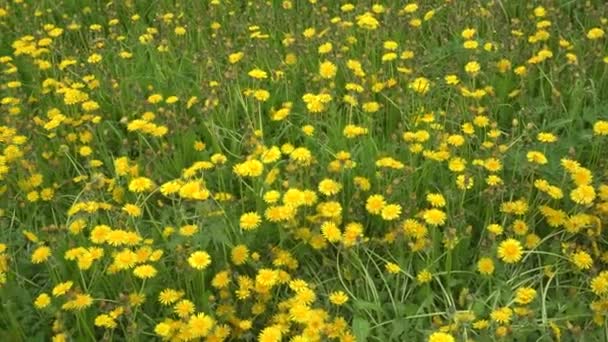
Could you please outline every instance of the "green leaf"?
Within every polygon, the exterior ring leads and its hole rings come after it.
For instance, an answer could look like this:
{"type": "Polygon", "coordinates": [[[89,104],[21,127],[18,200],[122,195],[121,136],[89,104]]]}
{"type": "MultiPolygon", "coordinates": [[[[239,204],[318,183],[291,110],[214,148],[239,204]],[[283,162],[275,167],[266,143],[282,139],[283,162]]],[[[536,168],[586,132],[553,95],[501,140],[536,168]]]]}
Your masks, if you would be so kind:
{"type": "Polygon", "coordinates": [[[355,308],[364,311],[372,310],[378,312],[383,312],[382,306],[378,304],[373,302],[361,300],[356,300],[354,303],[355,308]]]}
{"type": "Polygon", "coordinates": [[[212,227],[213,230],[210,235],[213,242],[219,245],[230,246],[231,246],[231,243],[229,238],[226,232],[224,227],[212,227]]]}
{"type": "Polygon", "coordinates": [[[419,309],[419,305],[417,305],[412,303],[408,303],[404,305],[404,309],[403,314],[405,316],[411,316],[416,315],[419,309]]]}
{"type": "Polygon", "coordinates": [[[353,320],[353,332],[355,335],[357,341],[360,342],[367,341],[367,337],[369,336],[370,328],[370,323],[364,318],[360,316],[355,316],[353,320]]]}
{"type": "Polygon", "coordinates": [[[399,338],[409,327],[408,320],[404,318],[400,318],[402,319],[397,319],[393,321],[392,327],[392,331],[389,340],[396,340],[394,341],[400,340],[399,338]]]}

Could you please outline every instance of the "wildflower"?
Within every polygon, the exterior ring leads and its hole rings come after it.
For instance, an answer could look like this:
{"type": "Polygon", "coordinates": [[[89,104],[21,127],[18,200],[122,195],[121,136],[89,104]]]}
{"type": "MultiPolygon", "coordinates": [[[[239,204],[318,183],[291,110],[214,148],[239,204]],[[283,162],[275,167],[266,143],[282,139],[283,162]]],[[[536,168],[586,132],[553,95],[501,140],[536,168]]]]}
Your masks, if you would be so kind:
{"type": "Polygon", "coordinates": [[[208,267],[211,262],[211,258],[207,252],[203,251],[195,251],[189,256],[188,261],[191,267],[192,267],[199,270],[203,270],[208,267]]]}
{"type": "Polygon", "coordinates": [[[543,153],[538,151],[529,151],[526,156],[528,161],[532,163],[534,163],[542,165],[547,164],[547,159],[543,153]]]}
{"type": "Polygon", "coordinates": [[[386,204],[386,203],[383,196],[378,194],[376,195],[372,195],[367,198],[366,205],[366,209],[370,214],[374,214],[376,215],[381,214],[382,210],[386,204]]]}
{"type": "Polygon", "coordinates": [[[369,113],[373,113],[377,112],[380,108],[380,104],[379,103],[374,101],[370,101],[363,104],[362,107],[363,111],[369,113]]]}
{"type": "Polygon", "coordinates": [[[516,220],[513,222],[512,229],[516,235],[524,235],[526,234],[528,230],[528,226],[527,223],[521,220],[516,220]]]}
{"type": "Polygon", "coordinates": [[[171,325],[167,324],[168,323],[161,322],[156,325],[154,331],[156,334],[164,338],[169,338],[171,334],[172,329],[171,325]]]}
{"type": "Polygon", "coordinates": [[[73,282],[71,281],[66,281],[68,282],[61,283],[55,286],[52,290],[52,295],[56,297],[59,296],[63,295],[72,288],[73,282]]]}
{"type": "Polygon", "coordinates": [[[427,93],[429,91],[430,87],[430,82],[427,78],[421,77],[419,77],[415,79],[409,84],[409,88],[413,90],[415,92],[423,95],[427,93]]]}
{"type": "Polygon", "coordinates": [[[326,54],[332,51],[333,47],[332,43],[330,42],[326,42],[328,43],[321,44],[318,48],[318,53],[321,54],[326,54]]]}
{"type": "Polygon", "coordinates": [[[189,333],[195,338],[200,338],[208,336],[215,324],[215,320],[211,317],[203,313],[198,313],[189,317],[188,323],[189,333]]]}
{"type": "Polygon", "coordinates": [[[433,207],[437,207],[438,208],[443,207],[446,205],[446,201],[442,194],[434,193],[428,193],[426,197],[427,202],[429,202],[433,207]]]}
{"type": "Polygon", "coordinates": [[[253,93],[253,97],[258,101],[263,102],[267,101],[270,97],[270,92],[266,91],[268,90],[260,89],[256,89],[253,93]]]}
{"type": "Polygon", "coordinates": [[[240,225],[241,229],[246,230],[253,230],[260,226],[261,220],[261,216],[254,212],[250,212],[242,215],[241,216],[240,221],[240,225]]]}
{"type": "Polygon", "coordinates": [[[98,327],[103,327],[108,329],[112,329],[116,328],[117,324],[113,317],[109,315],[105,314],[101,314],[96,317],[94,321],[94,325],[98,327]]]}
{"type": "Polygon", "coordinates": [[[476,61],[470,61],[472,62],[468,62],[465,66],[465,71],[469,74],[473,76],[477,75],[479,72],[481,68],[479,63],[476,61]]]}
{"type": "Polygon", "coordinates": [[[313,136],[315,131],[315,130],[314,126],[310,125],[306,125],[302,127],[302,131],[305,135],[309,136],[313,136]]]}
{"type": "Polygon", "coordinates": [[[535,298],[537,294],[536,290],[532,288],[528,287],[525,287],[517,289],[515,296],[515,302],[521,305],[525,305],[531,303],[535,298]]]}
{"type": "Polygon", "coordinates": [[[181,26],[176,26],[174,30],[174,33],[179,36],[182,36],[186,34],[186,30],[185,28],[181,26]]]}
{"type": "Polygon", "coordinates": [[[77,294],[74,299],[71,300],[65,303],[62,307],[62,309],[69,310],[82,310],[92,305],[93,301],[93,299],[90,295],[86,294],[77,294]]]}
{"type": "Polygon", "coordinates": [[[258,341],[261,342],[280,342],[282,338],[282,333],[281,329],[277,326],[271,326],[263,329],[260,333],[258,337],[258,341]]]}
{"type": "Polygon", "coordinates": [[[475,322],[472,325],[474,329],[478,330],[482,330],[488,328],[489,324],[490,324],[488,320],[479,320],[475,322]]]}
{"type": "Polygon", "coordinates": [[[187,299],[183,299],[175,304],[174,307],[174,311],[179,317],[184,318],[188,317],[190,315],[195,311],[195,307],[193,303],[187,299]]]}
{"type": "Polygon", "coordinates": [[[596,295],[600,296],[604,295],[608,293],[608,271],[602,271],[595,277],[591,280],[591,289],[596,295]]]}
{"type": "Polygon", "coordinates": [[[500,235],[502,234],[504,230],[502,226],[498,224],[489,224],[486,229],[495,235],[500,235]]]}
{"type": "Polygon", "coordinates": [[[142,215],[142,211],[140,207],[134,204],[128,203],[123,206],[122,210],[125,212],[130,216],[134,217],[138,217],[142,215]]]}
{"type": "Polygon", "coordinates": [[[143,265],[136,267],[133,271],[134,275],[139,278],[143,279],[152,278],[157,275],[157,270],[151,265],[143,265]]]}
{"type": "Polygon", "coordinates": [[[344,304],[348,301],[349,297],[342,291],[334,291],[336,292],[332,292],[329,296],[329,300],[332,304],[340,306],[344,304]]]}
{"type": "Polygon", "coordinates": [[[438,209],[429,209],[425,211],[424,210],[423,217],[424,219],[427,224],[434,225],[444,225],[447,217],[446,213],[438,209]]]}
{"type": "Polygon", "coordinates": [[[595,122],[593,127],[593,131],[595,135],[600,136],[608,136],[608,121],[600,120],[596,122],[595,122]]]}
{"type": "Polygon", "coordinates": [[[334,223],[330,221],[324,223],[321,227],[322,236],[330,242],[334,243],[339,242],[342,238],[342,233],[335,223],[334,223]]]}
{"type": "Polygon", "coordinates": [[[368,12],[365,13],[356,17],[356,22],[358,26],[364,29],[369,30],[373,30],[377,29],[380,25],[379,21],[374,17],[372,13],[368,12]]]}
{"type": "Polygon", "coordinates": [[[261,158],[262,163],[266,164],[273,163],[280,159],[281,155],[281,153],[280,149],[276,146],[272,146],[271,148],[267,149],[262,153],[261,158]]]}
{"type": "Polygon", "coordinates": [[[153,94],[149,96],[147,100],[148,100],[149,103],[153,104],[158,103],[163,100],[163,96],[159,94],[153,94]]]}
{"type": "Polygon", "coordinates": [[[552,143],[556,141],[557,141],[557,137],[554,134],[545,132],[541,132],[537,134],[537,139],[539,142],[548,143],[552,143]]]}
{"type": "Polygon", "coordinates": [[[523,253],[523,249],[520,242],[514,239],[510,238],[501,242],[498,248],[498,257],[502,260],[507,263],[515,263],[521,260],[523,253]]]}
{"type": "Polygon", "coordinates": [[[291,159],[297,162],[302,165],[309,165],[312,160],[312,155],[311,153],[308,149],[301,147],[295,149],[289,154],[290,158],[291,159]]]}
{"type": "Polygon", "coordinates": [[[135,178],[130,181],[128,187],[129,191],[133,192],[138,193],[151,190],[153,186],[153,182],[149,179],[145,177],[137,177],[139,178],[135,178]]]}
{"type": "Polygon", "coordinates": [[[492,319],[496,322],[500,324],[508,324],[511,320],[513,313],[512,309],[511,309],[507,307],[502,307],[492,311],[490,315],[492,319]]]}
{"type": "Polygon", "coordinates": [[[392,274],[396,274],[402,271],[401,267],[397,264],[390,262],[388,263],[386,263],[385,266],[386,271],[392,274]]]}
{"type": "Polygon", "coordinates": [[[128,269],[134,267],[138,259],[137,254],[132,251],[128,249],[124,249],[114,255],[114,265],[119,269],[128,269]]]}
{"type": "Polygon", "coordinates": [[[466,39],[468,40],[473,38],[477,31],[476,29],[472,28],[465,28],[461,33],[462,38],[466,39]]]}
{"type": "Polygon", "coordinates": [[[588,185],[581,185],[576,188],[570,193],[570,197],[575,203],[583,205],[591,204],[594,200],[596,196],[595,190],[592,186],[588,185]]]}
{"type": "Polygon", "coordinates": [[[230,64],[235,64],[239,62],[244,56],[244,53],[240,52],[236,52],[229,55],[228,58],[230,64]]]}
{"type": "Polygon", "coordinates": [[[485,169],[491,172],[497,172],[501,170],[502,169],[502,165],[501,161],[495,158],[489,158],[484,161],[483,166],[485,169]]]}
{"type": "Polygon", "coordinates": [[[590,29],[587,33],[587,38],[591,40],[596,40],[604,37],[605,33],[603,29],[595,27],[595,28],[590,29]]]}
{"type": "Polygon", "coordinates": [[[320,64],[319,69],[319,74],[322,78],[327,79],[331,79],[335,77],[337,72],[337,68],[336,65],[331,62],[332,61],[327,61],[327,60],[320,64]]]}
{"type": "Polygon", "coordinates": [[[42,309],[46,307],[51,303],[51,299],[49,295],[45,293],[42,293],[35,299],[34,304],[37,309],[42,309]]]}
{"type": "Polygon", "coordinates": [[[319,183],[318,188],[319,192],[327,196],[331,196],[336,194],[339,193],[342,188],[341,184],[330,179],[324,179],[319,183]]]}
{"type": "Polygon", "coordinates": [[[170,305],[178,301],[184,294],[183,292],[172,289],[164,289],[164,290],[160,292],[158,300],[163,305],[170,305]]]}
{"type": "Polygon", "coordinates": [[[50,248],[46,246],[41,246],[36,249],[32,254],[31,259],[32,263],[37,264],[42,263],[48,260],[52,253],[50,248]]]}
{"type": "Polygon", "coordinates": [[[257,69],[253,69],[247,74],[251,77],[255,79],[264,79],[268,78],[268,76],[266,72],[260,69],[255,68],[257,69]]]}
{"type": "Polygon", "coordinates": [[[399,218],[399,217],[401,213],[401,206],[397,204],[387,204],[382,208],[381,215],[382,219],[386,220],[387,221],[391,221],[399,218]]]}
{"type": "Polygon", "coordinates": [[[449,170],[455,172],[461,172],[465,170],[466,166],[466,162],[463,158],[455,157],[449,160],[448,166],[449,170]]]}
{"type": "Polygon", "coordinates": [[[591,268],[593,264],[593,260],[589,254],[584,251],[580,251],[575,253],[571,255],[571,261],[573,262],[576,267],[582,270],[591,268]]]}
{"type": "Polygon", "coordinates": [[[434,332],[429,336],[428,341],[429,342],[455,342],[455,338],[451,335],[447,333],[441,332],[434,332]]]}
{"type": "Polygon", "coordinates": [[[212,280],[212,286],[216,288],[226,288],[229,284],[231,280],[230,275],[228,271],[223,271],[216,273],[212,280]]]}
{"type": "Polygon", "coordinates": [[[494,272],[495,268],[494,263],[492,259],[487,257],[483,257],[478,260],[477,264],[477,268],[478,272],[484,275],[490,275],[494,272]]]}
{"type": "Polygon", "coordinates": [[[264,268],[259,270],[256,276],[256,283],[258,283],[262,285],[268,287],[270,287],[275,286],[279,279],[277,270],[267,269],[264,268]]]}
{"type": "Polygon", "coordinates": [[[416,277],[417,281],[421,284],[424,284],[430,282],[432,279],[432,273],[425,269],[418,273],[418,274],[416,277]]]}

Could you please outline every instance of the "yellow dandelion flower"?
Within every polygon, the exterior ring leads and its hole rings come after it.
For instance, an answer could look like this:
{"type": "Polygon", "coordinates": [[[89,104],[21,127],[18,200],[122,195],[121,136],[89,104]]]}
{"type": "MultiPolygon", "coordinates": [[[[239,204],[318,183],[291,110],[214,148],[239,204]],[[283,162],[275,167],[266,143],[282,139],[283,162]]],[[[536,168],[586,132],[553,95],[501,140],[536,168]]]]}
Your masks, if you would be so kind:
{"type": "Polygon", "coordinates": [[[209,254],[207,252],[203,251],[196,251],[192,253],[191,253],[188,259],[188,264],[189,262],[190,266],[198,270],[203,270],[208,267],[211,262],[211,258],[209,254]]]}
{"type": "Polygon", "coordinates": [[[523,253],[523,249],[521,243],[517,240],[510,238],[501,242],[498,248],[498,257],[506,263],[515,263],[521,260],[523,253]]]}

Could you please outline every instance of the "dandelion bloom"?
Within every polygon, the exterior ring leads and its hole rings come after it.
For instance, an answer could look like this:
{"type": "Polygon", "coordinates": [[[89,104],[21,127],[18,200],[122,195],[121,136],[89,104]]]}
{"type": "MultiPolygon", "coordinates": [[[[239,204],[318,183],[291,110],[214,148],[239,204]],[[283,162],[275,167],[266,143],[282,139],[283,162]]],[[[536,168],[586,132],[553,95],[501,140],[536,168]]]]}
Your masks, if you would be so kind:
{"type": "Polygon", "coordinates": [[[389,221],[395,220],[399,218],[402,209],[400,205],[396,204],[388,204],[382,208],[381,215],[381,216],[384,220],[389,221]]]}
{"type": "Polygon", "coordinates": [[[331,62],[326,60],[327,61],[322,62],[319,67],[319,74],[322,78],[327,79],[331,79],[335,77],[337,72],[337,68],[336,65],[331,62]]]}
{"type": "Polygon", "coordinates": [[[129,183],[128,187],[129,191],[137,193],[143,192],[151,190],[153,186],[153,182],[149,178],[143,177],[139,177],[132,179],[129,183]]]}
{"type": "Polygon", "coordinates": [[[455,338],[451,335],[447,333],[441,332],[434,332],[429,336],[428,341],[429,342],[455,342],[455,338]]]}
{"type": "Polygon", "coordinates": [[[38,309],[42,309],[46,307],[51,303],[51,299],[49,295],[45,293],[41,293],[36,299],[34,303],[35,307],[38,309]]]}
{"type": "Polygon", "coordinates": [[[277,326],[271,326],[263,329],[258,336],[258,341],[261,342],[280,342],[282,338],[282,333],[281,329],[277,326]]]}
{"type": "Polygon", "coordinates": [[[260,215],[254,212],[250,212],[242,215],[241,214],[240,221],[240,227],[244,230],[253,230],[259,227],[260,224],[262,219],[260,215]]]}
{"type": "Polygon", "coordinates": [[[366,210],[371,214],[380,214],[386,203],[383,196],[378,194],[374,195],[372,195],[367,198],[366,205],[366,210]]]}
{"type": "Polygon", "coordinates": [[[596,195],[595,191],[593,187],[589,185],[581,185],[573,190],[570,194],[570,198],[577,204],[586,205],[590,204],[595,200],[596,195]]]}
{"type": "Polygon", "coordinates": [[[338,227],[334,222],[328,221],[330,222],[326,222],[321,226],[321,230],[323,237],[324,237],[330,242],[335,243],[339,242],[342,238],[342,233],[338,227]]]}
{"type": "Polygon", "coordinates": [[[427,78],[423,77],[419,77],[415,79],[409,84],[409,88],[413,90],[415,92],[423,95],[427,93],[430,89],[430,82],[427,78]]]}
{"type": "Polygon", "coordinates": [[[510,238],[501,242],[498,248],[498,257],[506,263],[515,263],[521,260],[523,253],[523,249],[521,243],[517,240],[510,238]]]}
{"type": "Polygon", "coordinates": [[[334,291],[336,292],[332,292],[329,296],[329,301],[333,304],[340,306],[346,303],[349,299],[347,295],[342,291],[334,291]]]}
{"type": "Polygon", "coordinates": [[[72,288],[73,284],[73,282],[71,281],[66,281],[68,282],[61,283],[55,286],[52,291],[52,295],[56,297],[59,296],[63,295],[72,288]]]}
{"type": "Polygon", "coordinates": [[[402,271],[401,267],[397,264],[390,262],[385,265],[385,267],[386,271],[392,274],[396,274],[402,271]]]}
{"type": "Polygon", "coordinates": [[[583,270],[591,268],[593,264],[593,260],[589,254],[584,251],[580,251],[575,253],[571,256],[571,260],[574,265],[579,269],[583,270]]]}
{"type": "Polygon", "coordinates": [[[134,275],[139,278],[143,279],[152,278],[157,275],[157,270],[151,265],[140,265],[133,270],[134,275]]]}
{"type": "Polygon", "coordinates": [[[608,136],[608,121],[600,120],[594,124],[593,129],[594,134],[600,136],[608,136]]]}
{"type": "Polygon", "coordinates": [[[207,252],[203,251],[195,251],[189,256],[188,261],[191,267],[192,267],[199,270],[203,270],[208,267],[211,262],[211,258],[209,254],[207,252]]]}
{"type": "Polygon", "coordinates": [[[215,324],[215,320],[210,316],[203,313],[198,313],[193,315],[189,318],[188,323],[189,333],[195,338],[199,338],[203,337],[208,336],[215,324]]]}
{"type": "Polygon", "coordinates": [[[518,288],[515,294],[515,302],[519,304],[524,305],[531,303],[535,298],[537,294],[537,291],[532,288],[528,287],[518,288]]]}
{"type": "Polygon", "coordinates": [[[423,212],[423,218],[427,224],[434,225],[444,225],[447,217],[446,213],[441,210],[437,209],[430,209],[423,212]]]}
{"type": "Polygon", "coordinates": [[[602,272],[591,280],[591,289],[596,295],[600,296],[604,295],[608,293],[608,271],[602,271],[602,272]]]}
{"type": "Polygon", "coordinates": [[[275,285],[278,281],[279,279],[277,270],[267,269],[264,268],[259,270],[257,275],[256,276],[256,282],[262,285],[267,287],[271,287],[275,285]]]}
{"type": "Polygon", "coordinates": [[[42,263],[48,260],[52,253],[50,248],[46,246],[41,246],[36,249],[32,254],[31,259],[32,263],[37,264],[42,263]]]}
{"type": "Polygon", "coordinates": [[[487,257],[483,257],[478,260],[477,264],[477,268],[478,272],[484,275],[490,275],[494,272],[495,268],[494,263],[492,259],[487,257]]]}
{"type": "Polygon", "coordinates": [[[511,320],[513,314],[513,310],[507,307],[501,307],[491,312],[490,317],[496,322],[500,324],[508,324],[511,320]]]}
{"type": "Polygon", "coordinates": [[[587,38],[591,40],[594,40],[599,39],[604,37],[605,33],[603,29],[595,27],[595,28],[590,29],[587,33],[587,38]]]}

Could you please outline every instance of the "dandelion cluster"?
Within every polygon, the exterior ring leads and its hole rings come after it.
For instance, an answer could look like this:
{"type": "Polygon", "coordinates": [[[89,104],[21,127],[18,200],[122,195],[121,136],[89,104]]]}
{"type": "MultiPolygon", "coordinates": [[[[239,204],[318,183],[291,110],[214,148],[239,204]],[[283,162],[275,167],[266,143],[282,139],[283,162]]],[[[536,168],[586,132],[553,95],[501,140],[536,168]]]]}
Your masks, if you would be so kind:
{"type": "Polygon", "coordinates": [[[602,341],[608,318],[608,244],[603,233],[608,223],[608,71],[608,10],[601,1],[326,1],[53,1],[7,0],[0,3],[0,260],[1,335],[10,340],[91,341],[337,341],[602,341]]]}

